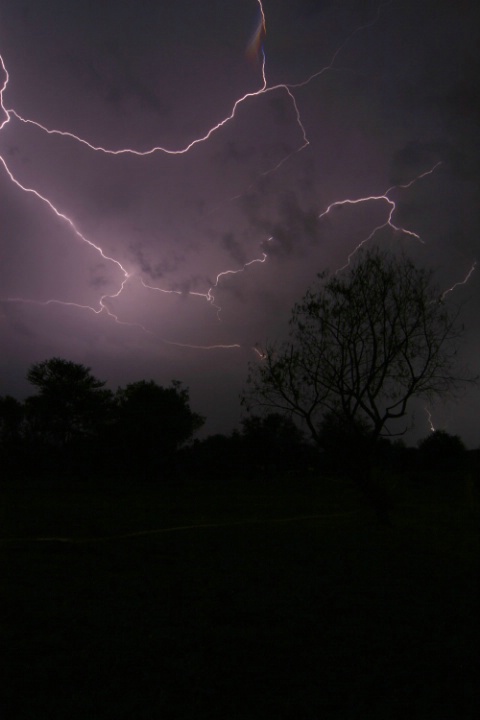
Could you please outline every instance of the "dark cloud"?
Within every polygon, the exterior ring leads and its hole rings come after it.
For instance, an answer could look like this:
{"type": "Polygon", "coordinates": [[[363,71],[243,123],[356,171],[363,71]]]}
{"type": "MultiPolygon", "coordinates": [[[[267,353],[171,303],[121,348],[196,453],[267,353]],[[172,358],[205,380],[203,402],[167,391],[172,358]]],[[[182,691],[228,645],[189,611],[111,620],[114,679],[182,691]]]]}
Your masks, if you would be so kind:
{"type": "Polygon", "coordinates": [[[114,112],[123,114],[130,112],[130,104],[134,101],[142,110],[152,112],[160,117],[164,116],[168,110],[166,105],[153,90],[146,80],[138,77],[131,66],[133,61],[120,47],[119,41],[111,42],[97,49],[97,55],[93,58],[91,54],[70,54],[66,57],[62,57],[62,61],[70,65],[71,70],[89,91],[94,93],[113,106],[114,112]]]}
{"type": "Polygon", "coordinates": [[[242,206],[251,224],[264,234],[265,239],[262,245],[269,255],[281,258],[287,258],[292,255],[303,256],[308,247],[319,242],[320,238],[320,226],[317,208],[305,208],[303,204],[304,200],[297,195],[295,191],[282,192],[275,199],[273,208],[268,213],[261,195],[251,194],[242,199],[242,206]]]}
{"type": "Polygon", "coordinates": [[[152,256],[153,255],[151,247],[146,246],[140,242],[130,245],[130,254],[139,268],[141,272],[147,275],[153,280],[162,279],[171,275],[177,271],[185,261],[185,256],[180,253],[174,253],[165,254],[160,261],[155,260],[152,256]]]}
{"type": "Polygon", "coordinates": [[[97,289],[101,291],[106,287],[109,281],[107,268],[103,265],[98,265],[91,270],[90,287],[97,289]]]}
{"type": "Polygon", "coordinates": [[[391,181],[393,185],[400,185],[410,182],[413,177],[433,167],[437,162],[443,162],[448,159],[451,150],[446,143],[438,141],[436,142],[431,142],[409,141],[407,145],[394,153],[392,164],[391,181]]]}
{"type": "Polygon", "coordinates": [[[235,237],[233,233],[227,233],[222,236],[221,245],[240,266],[242,266],[247,262],[248,258],[244,248],[237,238],[235,237]]]}

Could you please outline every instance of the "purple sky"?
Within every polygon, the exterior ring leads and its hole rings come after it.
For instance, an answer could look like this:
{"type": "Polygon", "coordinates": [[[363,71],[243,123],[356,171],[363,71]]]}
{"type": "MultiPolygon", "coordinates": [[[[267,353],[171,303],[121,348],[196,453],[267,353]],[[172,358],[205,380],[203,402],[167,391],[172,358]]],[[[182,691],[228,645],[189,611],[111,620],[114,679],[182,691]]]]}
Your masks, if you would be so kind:
{"type": "MultiPolygon", "coordinates": [[[[479,255],[480,110],[477,2],[424,1],[393,0],[382,5],[368,1],[264,0],[267,92],[263,92],[262,61],[245,52],[260,20],[257,0],[159,3],[151,1],[24,0],[5,4],[0,11],[0,53],[10,78],[4,93],[0,147],[0,392],[22,397],[31,392],[24,378],[30,363],[56,356],[83,363],[113,388],[143,378],[167,384],[175,377],[190,387],[192,407],[207,416],[206,433],[232,431],[241,416],[238,395],[246,379],[248,361],[256,361],[255,346],[284,335],[291,307],[321,270],[341,268],[359,242],[388,220],[390,205],[384,200],[339,207],[320,218],[331,202],[381,195],[394,185],[412,185],[388,193],[398,207],[391,221],[422,239],[386,227],[375,235],[377,242],[407,251],[418,261],[438,269],[438,283],[444,290],[465,279],[479,255]],[[147,155],[101,153],[68,136],[50,133],[19,118],[75,135],[93,146],[111,150],[165,148],[147,155]],[[8,172],[25,188],[32,188],[72,221],[80,236],[39,197],[12,182],[8,172]],[[231,115],[237,100],[251,94],[235,108],[235,115],[202,142],[197,142],[231,115]]],[[[469,390],[457,404],[439,403],[428,409],[436,426],[461,435],[470,447],[479,446],[480,389],[469,390]]],[[[480,354],[480,268],[448,295],[452,305],[461,305],[467,332],[462,359],[476,373],[480,354]]],[[[413,439],[429,433],[426,409],[415,406],[413,439]]]]}

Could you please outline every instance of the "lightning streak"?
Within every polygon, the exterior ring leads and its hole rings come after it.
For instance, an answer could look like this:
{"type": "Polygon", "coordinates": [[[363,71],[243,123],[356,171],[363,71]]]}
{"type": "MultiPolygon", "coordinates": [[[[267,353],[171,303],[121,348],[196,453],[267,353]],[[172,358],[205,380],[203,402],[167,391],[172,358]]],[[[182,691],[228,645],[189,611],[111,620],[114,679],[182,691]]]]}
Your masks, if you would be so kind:
{"type": "Polygon", "coordinates": [[[130,275],[119,261],[105,254],[102,248],[84,236],[78,229],[70,218],[55,207],[51,201],[35,189],[23,185],[15,178],[8,166],[4,158],[0,154],[0,161],[3,165],[11,181],[19,188],[26,193],[32,194],[48,206],[54,214],[68,224],[80,240],[91,247],[100,254],[103,259],[114,263],[122,272],[127,280],[130,275]]]}
{"type": "MultiPolygon", "coordinates": [[[[267,258],[267,254],[263,252],[261,258],[256,258],[247,262],[240,269],[222,271],[217,274],[215,281],[205,293],[194,291],[187,291],[186,295],[190,295],[204,298],[209,303],[217,310],[217,316],[220,320],[220,315],[221,307],[215,304],[215,298],[212,292],[214,288],[218,287],[219,282],[222,277],[230,275],[235,275],[244,272],[247,267],[257,263],[265,263],[267,258]]],[[[169,289],[165,289],[149,285],[142,279],[141,280],[142,285],[147,289],[160,292],[166,294],[173,294],[182,295],[185,293],[181,290],[169,289]]],[[[236,347],[234,345],[228,347],[236,347]]]]}
{"type": "Polygon", "coordinates": [[[477,262],[475,261],[467,273],[464,279],[455,283],[447,289],[442,293],[441,298],[444,299],[446,295],[450,293],[460,286],[467,284],[471,276],[476,268],[477,262]]]}
{"type": "Polygon", "coordinates": [[[2,56],[0,55],[0,65],[4,75],[3,83],[0,89],[0,105],[1,109],[4,114],[4,118],[0,125],[0,132],[4,127],[10,120],[10,114],[5,109],[3,103],[3,94],[7,87],[9,80],[9,75],[2,56]]]}
{"type": "MultiPolygon", "coordinates": [[[[261,80],[259,88],[245,93],[233,103],[230,113],[211,126],[207,131],[178,148],[170,148],[157,145],[145,150],[130,148],[113,149],[94,144],[70,131],[47,127],[34,119],[26,118],[13,108],[7,108],[4,103],[4,95],[9,82],[9,75],[1,54],[0,63],[4,78],[0,91],[0,106],[3,116],[0,120],[0,131],[13,120],[31,126],[44,133],[79,143],[94,152],[114,156],[129,155],[144,157],[158,153],[170,155],[183,155],[193,150],[196,146],[206,142],[216,133],[234,120],[240,106],[254,99],[273,92],[280,92],[286,95],[294,111],[296,124],[301,136],[301,140],[296,150],[281,159],[277,164],[263,172],[262,176],[275,172],[294,154],[308,147],[309,141],[294,91],[303,88],[334,67],[339,55],[355,35],[375,24],[378,20],[382,11],[391,1],[380,4],[374,17],[367,23],[356,28],[335,51],[327,65],[299,82],[268,85],[266,71],[266,58],[263,45],[266,34],[266,19],[262,0],[257,0],[260,15],[258,24],[246,53],[255,56],[261,63],[261,80]]],[[[9,298],[13,302],[27,302],[46,305],[57,304],[88,310],[98,315],[103,312],[117,323],[141,327],[145,331],[143,326],[122,321],[108,308],[108,301],[119,297],[133,276],[119,260],[105,253],[103,249],[83,234],[68,215],[61,211],[44,195],[35,189],[22,184],[14,175],[1,154],[0,160],[6,173],[13,184],[23,192],[34,196],[67,225],[78,239],[97,253],[104,260],[115,265],[121,275],[117,290],[110,294],[105,294],[100,297],[97,308],[77,303],[51,299],[44,301],[27,300],[20,298],[9,298]]],[[[389,187],[384,194],[352,199],[334,201],[318,218],[323,218],[341,206],[372,202],[381,202],[387,205],[388,211],[386,221],[374,229],[348,257],[347,264],[355,251],[383,228],[388,227],[423,242],[418,234],[411,230],[396,226],[393,221],[396,205],[391,196],[394,190],[407,188],[436,169],[438,164],[406,184],[389,187]]],[[[266,263],[267,257],[265,252],[261,257],[250,260],[237,270],[224,270],[218,273],[215,280],[205,292],[189,291],[187,295],[203,299],[215,309],[220,320],[221,307],[216,304],[214,291],[225,277],[245,272],[254,263],[266,263]]],[[[169,344],[197,349],[240,348],[239,344],[201,346],[164,340],[169,344]]],[[[183,294],[181,290],[160,288],[148,284],[140,277],[141,283],[145,289],[167,294],[183,294]]],[[[445,291],[444,295],[453,290],[457,285],[466,283],[474,270],[475,264],[465,279],[445,291]]],[[[261,353],[254,348],[255,352],[261,357],[261,353]]]]}
{"type": "MultiPolygon", "coordinates": [[[[294,94],[293,89],[302,88],[306,86],[329,70],[332,70],[339,55],[356,34],[369,28],[377,22],[384,7],[390,4],[391,0],[380,5],[374,18],[369,22],[356,28],[335,51],[329,63],[302,81],[295,83],[279,83],[269,87],[266,75],[266,58],[261,43],[266,34],[266,20],[262,0],[257,0],[260,14],[260,20],[251,42],[247,45],[250,49],[252,42],[257,48],[256,52],[261,52],[261,69],[262,83],[259,89],[246,93],[235,101],[229,114],[211,127],[208,131],[199,137],[192,140],[182,147],[175,149],[158,145],[145,150],[130,148],[111,149],[99,145],[95,145],[87,140],[71,132],[62,130],[49,128],[34,120],[24,117],[13,108],[7,109],[2,104],[2,108],[9,118],[13,116],[22,123],[30,124],[50,135],[57,135],[71,139],[86,146],[93,151],[113,155],[124,155],[128,154],[143,157],[157,153],[162,153],[170,155],[181,155],[187,153],[197,145],[206,142],[217,132],[235,118],[239,106],[249,100],[271,92],[284,91],[291,102],[295,112],[297,124],[302,134],[302,144],[293,152],[298,152],[306,148],[309,144],[308,138],[294,94]]],[[[291,153],[273,168],[263,174],[267,174],[279,168],[293,153],[291,153]]]]}
{"type": "Polygon", "coordinates": [[[330,63],[312,74],[305,79],[296,83],[289,84],[289,88],[302,88],[306,86],[329,70],[332,70],[338,57],[345,48],[357,34],[366,30],[375,25],[378,21],[381,15],[383,8],[391,5],[393,0],[387,0],[387,2],[380,4],[374,17],[368,22],[354,29],[345,39],[341,45],[340,44],[331,57],[330,63]]]}
{"type": "Polygon", "coordinates": [[[228,349],[239,349],[243,346],[237,343],[229,344],[217,344],[205,346],[203,345],[197,345],[185,343],[163,340],[163,342],[169,345],[186,348],[200,350],[205,350],[228,349]]]}
{"type": "Polygon", "coordinates": [[[391,186],[381,195],[372,195],[354,199],[345,199],[333,202],[318,217],[321,219],[329,215],[332,210],[339,207],[360,205],[365,203],[378,202],[386,203],[389,208],[385,222],[375,227],[354,249],[348,256],[346,264],[336,271],[339,272],[347,267],[355,253],[366,243],[370,241],[379,231],[388,227],[395,231],[411,237],[422,243],[424,243],[420,235],[409,229],[395,225],[392,218],[397,208],[396,202],[390,197],[390,193],[397,189],[406,189],[425,177],[432,174],[443,162],[439,161],[429,170],[422,173],[407,183],[391,186]]]}
{"type": "Polygon", "coordinates": [[[102,295],[99,300],[99,307],[96,309],[90,306],[77,303],[57,300],[53,299],[45,301],[37,301],[27,300],[20,298],[7,298],[11,302],[29,302],[35,304],[51,305],[52,304],[60,304],[89,310],[97,314],[104,312],[119,324],[130,325],[138,325],[135,323],[128,323],[120,320],[108,307],[105,302],[108,299],[113,299],[118,297],[123,290],[127,281],[130,277],[130,273],[125,268],[118,260],[106,254],[101,247],[82,234],[71,219],[57,208],[49,199],[33,188],[25,186],[16,179],[7,164],[4,158],[0,154],[0,161],[12,183],[26,193],[31,194],[48,206],[49,209],[59,218],[69,225],[71,229],[78,238],[98,253],[103,259],[116,265],[123,275],[123,280],[121,281],[119,289],[115,293],[102,295]]]}
{"type": "Polygon", "coordinates": [[[424,407],[425,413],[426,411],[427,419],[429,424],[429,428],[431,432],[436,432],[436,429],[433,423],[431,412],[428,407],[424,407]]]}
{"type": "MultiPolygon", "coordinates": [[[[150,333],[143,325],[122,321],[109,308],[105,301],[119,297],[131,275],[125,268],[120,261],[106,254],[101,247],[85,236],[76,226],[72,219],[62,212],[44,195],[35,189],[22,184],[14,175],[3,156],[0,154],[0,160],[11,182],[24,192],[33,195],[42,202],[59,218],[69,225],[74,234],[98,253],[104,260],[114,263],[124,275],[117,292],[101,295],[97,308],[79,303],[52,299],[43,301],[14,297],[6,298],[10,302],[15,302],[48,306],[54,304],[77,308],[99,314],[104,312],[118,324],[133,326],[150,333]]],[[[4,116],[0,126],[0,131],[14,117],[26,124],[33,125],[47,134],[67,137],[87,146],[92,150],[113,155],[130,154],[141,156],[149,155],[159,151],[169,154],[184,154],[197,144],[208,140],[210,136],[235,116],[238,105],[253,96],[264,90],[266,86],[265,69],[265,59],[263,59],[262,75],[263,79],[262,89],[254,93],[248,93],[236,101],[230,115],[213,127],[203,136],[193,141],[180,150],[170,150],[166,148],[156,147],[144,152],[128,148],[115,151],[93,145],[87,141],[72,133],[48,128],[37,122],[23,117],[12,108],[5,108],[3,97],[9,81],[9,75],[2,56],[0,54],[0,63],[4,76],[3,84],[0,89],[0,106],[4,116]]],[[[264,252],[261,257],[248,262],[240,269],[223,271],[217,274],[215,283],[205,292],[189,291],[189,295],[203,298],[214,307],[219,315],[221,307],[215,304],[212,289],[217,287],[221,277],[242,272],[249,266],[255,263],[264,263],[267,257],[264,252]]],[[[199,349],[238,348],[238,344],[225,345],[197,346],[164,340],[168,344],[199,349]]],[[[148,289],[171,294],[182,294],[181,291],[163,289],[149,285],[141,279],[142,285],[148,289]]],[[[262,6],[259,1],[262,18],[260,28],[265,30],[265,19],[262,6]]],[[[296,115],[299,119],[298,107],[296,115]]]]}

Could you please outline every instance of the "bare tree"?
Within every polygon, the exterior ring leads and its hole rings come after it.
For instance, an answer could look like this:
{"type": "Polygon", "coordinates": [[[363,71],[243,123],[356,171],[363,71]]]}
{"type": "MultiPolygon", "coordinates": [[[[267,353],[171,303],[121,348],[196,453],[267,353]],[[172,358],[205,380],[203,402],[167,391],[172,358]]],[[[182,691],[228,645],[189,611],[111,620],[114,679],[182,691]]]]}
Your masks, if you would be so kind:
{"type": "Polygon", "coordinates": [[[413,397],[445,396],[459,388],[465,381],[455,373],[458,345],[463,332],[458,322],[458,311],[452,313],[439,290],[434,285],[432,271],[417,267],[405,256],[398,257],[375,248],[359,253],[347,270],[331,277],[320,275],[318,284],[307,291],[302,301],[294,306],[290,323],[290,334],[287,343],[267,345],[262,361],[250,364],[247,386],[242,399],[245,405],[290,413],[305,422],[313,439],[321,445],[321,421],[326,416],[337,416],[346,427],[368,436],[371,448],[382,435],[402,434],[393,432],[392,424],[406,416],[409,402],[413,397]]]}

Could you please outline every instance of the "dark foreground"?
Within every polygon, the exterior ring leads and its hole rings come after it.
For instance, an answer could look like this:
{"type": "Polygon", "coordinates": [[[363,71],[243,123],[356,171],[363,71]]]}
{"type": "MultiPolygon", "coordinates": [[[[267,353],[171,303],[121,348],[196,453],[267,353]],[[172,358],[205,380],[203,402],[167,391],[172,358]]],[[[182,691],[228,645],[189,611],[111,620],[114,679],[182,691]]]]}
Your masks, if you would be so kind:
{"type": "Polygon", "coordinates": [[[236,720],[354,718],[377,719],[477,718],[478,708],[479,614],[479,542],[476,498],[462,486],[394,489],[393,528],[379,527],[355,493],[342,484],[310,481],[291,484],[266,483],[207,486],[112,488],[66,484],[62,487],[0,485],[2,515],[1,572],[2,621],[1,720],[142,720],[179,718],[236,720]]]}

